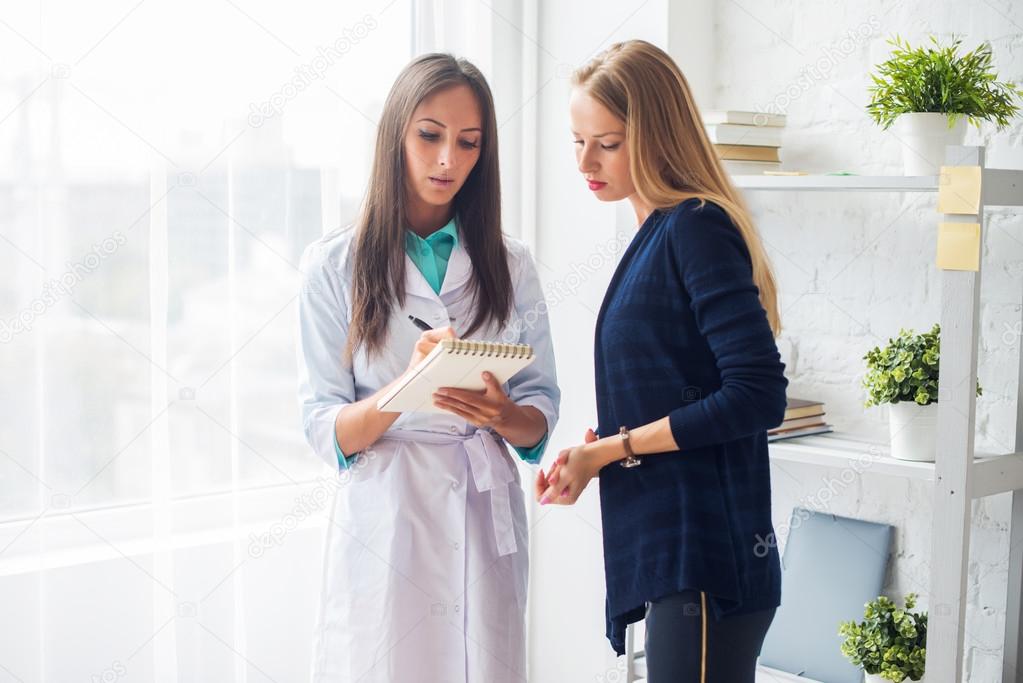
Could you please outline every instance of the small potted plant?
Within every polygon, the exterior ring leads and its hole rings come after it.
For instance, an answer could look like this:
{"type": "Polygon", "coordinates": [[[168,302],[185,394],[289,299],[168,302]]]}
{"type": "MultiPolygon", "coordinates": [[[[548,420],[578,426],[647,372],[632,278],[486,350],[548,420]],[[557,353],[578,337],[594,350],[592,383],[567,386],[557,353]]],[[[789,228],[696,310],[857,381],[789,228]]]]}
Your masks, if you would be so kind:
{"type": "Polygon", "coordinates": [[[898,608],[891,599],[881,596],[865,605],[863,622],[846,621],[840,624],[839,634],[845,638],[840,647],[843,655],[854,665],[862,668],[865,674],[865,683],[900,683],[907,680],[920,682],[924,674],[926,649],[927,613],[910,611],[915,607],[916,595],[911,593],[905,597],[904,608],[898,608]]]}
{"type": "Polygon", "coordinates": [[[1023,96],[1023,91],[1009,83],[997,82],[992,66],[992,47],[986,42],[964,55],[957,54],[962,41],[953,36],[951,44],[943,47],[934,36],[930,37],[931,46],[913,47],[896,36],[887,42],[894,48],[889,59],[877,67],[877,73],[872,75],[873,85],[869,88],[872,98],[867,109],[872,118],[886,130],[894,124],[903,152],[906,175],[936,175],[945,161],[945,146],[963,144],[966,120],[979,128],[981,120],[993,121],[1002,130],[1019,111],[1016,100],[1023,96]]]}
{"type": "MultiPolygon", "coordinates": [[[[868,363],[863,385],[867,391],[866,407],[885,404],[889,405],[889,423],[892,457],[905,460],[930,461],[935,460],[940,346],[940,326],[936,323],[929,332],[917,334],[912,330],[903,330],[883,348],[875,347],[862,358],[868,363]]],[[[981,396],[981,389],[978,383],[977,394],[981,396]]]]}

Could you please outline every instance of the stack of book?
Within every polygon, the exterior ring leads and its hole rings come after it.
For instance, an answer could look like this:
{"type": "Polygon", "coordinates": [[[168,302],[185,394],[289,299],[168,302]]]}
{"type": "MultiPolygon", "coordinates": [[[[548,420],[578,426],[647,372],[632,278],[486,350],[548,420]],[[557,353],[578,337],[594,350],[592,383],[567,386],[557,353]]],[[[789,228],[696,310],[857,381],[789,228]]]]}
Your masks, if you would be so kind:
{"type": "Polygon", "coordinates": [[[767,171],[781,171],[779,151],[785,119],[785,115],[756,112],[727,110],[706,112],[703,117],[706,130],[727,172],[732,175],[757,175],[767,171]]]}
{"type": "Polygon", "coordinates": [[[823,402],[794,398],[788,398],[783,422],[773,429],[768,430],[768,441],[775,441],[802,436],[832,432],[832,427],[825,423],[824,417],[825,413],[823,402]]]}

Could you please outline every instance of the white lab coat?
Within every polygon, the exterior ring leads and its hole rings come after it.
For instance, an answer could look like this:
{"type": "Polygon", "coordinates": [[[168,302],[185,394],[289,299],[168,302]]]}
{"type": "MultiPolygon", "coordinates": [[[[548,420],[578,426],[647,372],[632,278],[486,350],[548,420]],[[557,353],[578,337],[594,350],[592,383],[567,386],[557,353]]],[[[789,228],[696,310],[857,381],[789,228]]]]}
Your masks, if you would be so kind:
{"type": "MultiPolygon", "coordinates": [[[[495,683],[526,680],[524,618],[526,598],[528,529],[516,456],[496,433],[478,429],[453,414],[405,413],[342,477],[333,501],[325,551],[321,606],[314,650],[313,681],[327,683],[495,683]]],[[[361,350],[348,368],[342,361],[350,318],[353,230],[334,231],[308,247],[302,257],[298,362],[304,433],[314,452],[335,470],[339,469],[334,446],[334,417],[349,404],[370,395],[404,372],[420,332],[406,317],[411,314],[439,328],[450,323],[460,335],[468,328],[473,310],[468,284],[473,267],[461,239],[452,252],[439,296],[406,255],[406,305],[392,312],[386,351],[369,361],[361,350]]],[[[545,304],[533,260],[522,243],[506,237],[515,303],[511,319],[504,329],[480,329],[471,337],[532,344],[538,358],[504,386],[513,402],[539,408],[552,431],[557,420],[560,397],[545,304]]]]}

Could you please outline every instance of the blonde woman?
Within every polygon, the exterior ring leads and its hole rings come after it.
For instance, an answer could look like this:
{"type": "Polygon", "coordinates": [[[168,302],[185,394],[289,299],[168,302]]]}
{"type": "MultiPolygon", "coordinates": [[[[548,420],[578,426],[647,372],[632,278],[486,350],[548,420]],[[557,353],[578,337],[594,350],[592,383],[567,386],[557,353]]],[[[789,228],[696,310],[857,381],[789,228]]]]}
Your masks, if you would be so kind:
{"type": "Polygon", "coordinates": [[[559,396],[549,329],[536,269],[524,245],[502,234],[496,122],[491,92],[481,72],[469,62],[439,53],[416,58],[399,74],[383,107],[366,203],[353,229],[335,230],[306,248],[302,261],[303,279],[299,302],[299,375],[305,434],[312,449],[332,468],[346,474],[331,506],[313,670],[314,682],[417,683],[428,681],[483,683],[524,680],[527,537],[524,498],[516,465],[505,444],[530,463],[539,460],[558,415],[559,396]],[[443,390],[432,399],[443,413],[378,411],[377,401],[444,336],[531,343],[537,359],[503,386],[483,372],[485,391],[443,390]],[[421,334],[419,325],[437,328],[421,334]]]}
{"type": "Polygon", "coordinates": [[[650,683],[706,682],[753,683],[758,652],[780,600],[780,565],[773,539],[770,480],[766,430],[782,422],[787,384],[775,342],[780,326],[775,284],[765,251],[747,211],[715,155],[683,74],[667,54],[643,40],[614,45],[575,73],[570,109],[579,170],[598,201],[630,201],[639,227],[614,274],[597,319],[595,345],[598,431],[588,431],[582,445],[562,451],[550,472],[537,474],[536,495],[542,504],[572,505],[592,478],[599,475],[607,594],[607,637],[621,655],[626,624],[646,618],[646,659],[650,683]]]}

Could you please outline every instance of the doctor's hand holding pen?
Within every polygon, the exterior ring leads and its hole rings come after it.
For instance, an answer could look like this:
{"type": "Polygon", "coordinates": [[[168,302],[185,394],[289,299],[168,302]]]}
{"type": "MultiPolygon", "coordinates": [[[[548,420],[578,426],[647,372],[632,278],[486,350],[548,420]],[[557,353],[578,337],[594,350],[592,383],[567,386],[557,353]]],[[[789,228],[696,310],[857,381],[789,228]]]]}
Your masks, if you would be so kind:
{"type": "MultiPolygon", "coordinates": [[[[436,345],[443,339],[456,339],[457,336],[453,328],[449,326],[441,328],[431,329],[427,326],[416,343],[408,365],[408,371],[417,365],[431,353],[436,345]]],[[[416,326],[422,328],[418,322],[416,326]]]]}
{"type": "MultiPolygon", "coordinates": [[[[344,410],[338,410],[335,420],[335,435],[338,446],[345,454],[357,453],[373,445],[393,424],[400,416],[401,412],[382,411],[377,408],[377,401],[391,390],[403,377],[399,376],[370,396],[351,404],[344,410]]],[[[427,356],[442,339],[457,337],[452,327],[425,330],[414,346],[409,360],[408,369],[413,368],[427,356]]]]}

